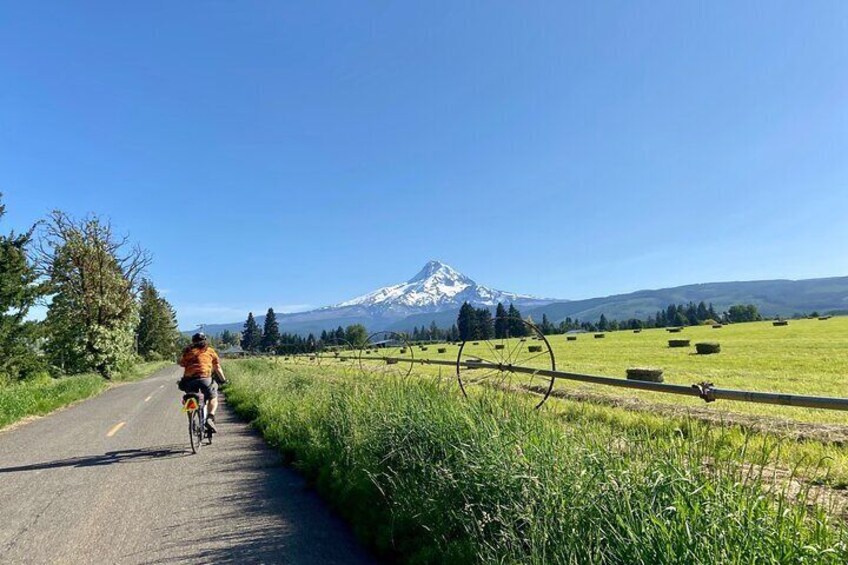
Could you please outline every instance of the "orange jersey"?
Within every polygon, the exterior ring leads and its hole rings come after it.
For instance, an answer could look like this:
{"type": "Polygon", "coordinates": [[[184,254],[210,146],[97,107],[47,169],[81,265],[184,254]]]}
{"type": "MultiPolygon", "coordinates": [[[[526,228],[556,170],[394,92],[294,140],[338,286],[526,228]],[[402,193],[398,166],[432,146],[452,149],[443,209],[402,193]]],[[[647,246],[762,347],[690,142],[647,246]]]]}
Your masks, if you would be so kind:
{"type": "Polygon", "coordinates": [[[184,367],[184,376],[189,377],[211,377],[213,369],[219,369],[219,357],[215,350],[209,345],[203,348],[196,348],[190,347],[185,349],[179,363],[180,366],[184,367]]]}

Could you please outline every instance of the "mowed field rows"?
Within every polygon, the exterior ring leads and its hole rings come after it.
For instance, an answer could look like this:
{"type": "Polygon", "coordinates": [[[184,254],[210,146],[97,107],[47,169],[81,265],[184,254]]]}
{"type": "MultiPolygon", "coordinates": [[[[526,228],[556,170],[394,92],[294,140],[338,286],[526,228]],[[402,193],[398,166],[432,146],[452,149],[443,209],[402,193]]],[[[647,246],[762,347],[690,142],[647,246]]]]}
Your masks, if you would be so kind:
{"type": "MultiPolygon", "coordinates": [[[[664,329],[650,329],[635,333],[631,331],[608,332],[603,339],[596,339],[593,334],[576,334],[576,340],[568,341],[565,335],[546,336],[555,354],[557,370],[624,378],[629,367],[655,367],[663,370],[665,382],[687,385],[707,380],[719,388],[779,392],[820,396],[848,397],[848,317],[835,317],[827,320],[810,319],[790,321],[787,326],[774,326],[770,321],[729,325],[716,330],[710,326],[685,327],[680,333],[670,333],[664,329]],[[722,348],[720,354],[696,355],[695,346],[699,342],[719,342],[722,348]],[[669,339],[689,339],[691,347],[673,348],[668,346],[669,339]]],[[[632,398],[647,403],[659,403],[710,411],[717,415],[734,413],[773,417],[804,423],[848,425],[848,412],[777,406],[727,401],[719,401],[709,404],[695,398],[557,380],[556,388],[569,394],[590,396],[615,402],[632,398]]],[[[526,363],[534,367],[544,367],[548,361],[545,355],[535,357],[526,350],[537,342],[512,339],[466,344],[463,355],[491,359],[498,354],[511,355],[515,364],[526,363]],[[504,350],[493,351],[492,345],[504,344],[504,350]]],[[[455,360],[459,349],[457,345],[430,345],[424,350],[414,346],[413,353],[416,359],[455,360]]],[[[453,371],[450,367],[416,366],[416,373],[448,375],[453,371]]],[[[372,351],[372,355],[404,357],[396,347],[372,351]]]]}

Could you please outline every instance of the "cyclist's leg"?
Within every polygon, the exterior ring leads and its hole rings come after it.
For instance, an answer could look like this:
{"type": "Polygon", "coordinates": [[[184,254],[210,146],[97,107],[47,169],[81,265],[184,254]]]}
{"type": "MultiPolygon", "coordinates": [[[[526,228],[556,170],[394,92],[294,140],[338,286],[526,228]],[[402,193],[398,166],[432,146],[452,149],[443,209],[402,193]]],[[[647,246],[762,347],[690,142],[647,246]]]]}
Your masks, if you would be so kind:
{"type": "Polygon", "coordinates": [[[211,378],[206,378],[202,379],[199,379],[205,399],[207,400],[207,422],[209,426],[214,431],[218,431],[214,423],[215,415],[218,406],[217,393],[216,387],[214,385],[211,378]]]}

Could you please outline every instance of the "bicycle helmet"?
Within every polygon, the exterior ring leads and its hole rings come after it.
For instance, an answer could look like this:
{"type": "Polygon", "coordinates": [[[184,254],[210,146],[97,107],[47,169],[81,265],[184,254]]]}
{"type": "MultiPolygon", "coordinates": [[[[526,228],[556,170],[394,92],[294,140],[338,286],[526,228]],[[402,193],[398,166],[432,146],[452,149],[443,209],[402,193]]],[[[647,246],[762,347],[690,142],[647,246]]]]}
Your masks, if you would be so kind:
{"type": "Polygon", "coordinates": [[[195,334],[192,337],[192,343],[196,345],[205,343],[207,342],[207,338],[205,334],[206,333],[200,332],[195,334]]]}

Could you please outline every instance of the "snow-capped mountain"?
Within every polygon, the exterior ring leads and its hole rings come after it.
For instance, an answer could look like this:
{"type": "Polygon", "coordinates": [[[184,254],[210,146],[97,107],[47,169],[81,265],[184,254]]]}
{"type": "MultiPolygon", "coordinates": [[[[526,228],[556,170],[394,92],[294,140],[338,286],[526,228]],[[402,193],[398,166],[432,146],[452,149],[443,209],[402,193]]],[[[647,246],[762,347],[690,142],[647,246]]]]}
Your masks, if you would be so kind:
{"type": "MultiPolygon", "coordinates": [[[[535,298],[531,296],[496,290],[479,284],[467,276],[440,261],[429,261],[414,277],[405,282],[381,288],[372,292],[338,304],[300,313],[276,315],[282,331],[307,334],[360,322],[373,332],[387,329],[406,330],[419,325],[428,325],[434,321],[441,327],[448,327],[455,322],[457,312],[461,306],[466,301],[478,307],[485,306],[494,307],[498,302],[513,303],[519,307],[532,307],[550,304],[555,300],[535,298]]],[[[228,324],[206,325],[206,332],[217,335],[225,329],[240,331],[244,322],[228,324]]],[[[264,316],[257,315],[256,319],[261,326],[264,316]]]]}
{"type": "Polygon", "coordinates": [[[494,306],[499,302],[536,301],[535,297],[496,290],[478,284],[472,279],[443,263],[435,260],[427,263],[419,273],[406,282],[382,288],[367,294],[328,308],[343,308],[357,306],[388,310],[406,311],[413,310],[439,311],[460,306],[466,301],[478,305],[494,306]]]}

